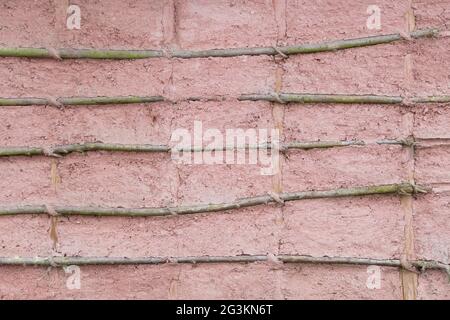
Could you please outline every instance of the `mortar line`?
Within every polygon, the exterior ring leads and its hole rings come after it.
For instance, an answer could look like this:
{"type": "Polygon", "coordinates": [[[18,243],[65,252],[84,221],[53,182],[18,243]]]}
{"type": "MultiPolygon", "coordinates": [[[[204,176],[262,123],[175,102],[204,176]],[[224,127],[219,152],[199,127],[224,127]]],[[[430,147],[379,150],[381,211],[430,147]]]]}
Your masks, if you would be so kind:
{"type": "MultiPolygon", "coordinates": [[[[413,205],[414,199],[412,195],[405,195],[401,197],[401,202],[404,214],[404,234],[403,255],[406,261],[415,259],[414,240],[414,228],[413,223],[414,209],[413,205]]],[[[400,270],[402,294],[403,300],[417,300],[417,295],[418,277],[416,273],[405,269],[400,270]]],[[[407,93],[408,97],[410,95],[412,86],[414,82],[413,67],[413,58],[410,53],[406,53],[404,60],[404,75],[407,93]]],[[[406,168],[407,172],[408,180],[411,183],[415,183],[415,147],[413,143],[410,147],[406,149],[408,160],[406,168]]],[[[415,30],[415,18],[413,6],[413,0],[409,0],[409,5],[404,17],[405,17],[405,25],[407,33],[409,34],[415,30]]],[[[414,138],[415,113],[413,109],[410,108],[407,120],[412,122],[410,128],[410,133],[414,138]]]]}
{"type": "MultiPolygon", "coordinates": [[[[277,33],[276,46],[280,45],[280,41],[285,42],[286,40],[286,32],[287,28],[286,23],[286,0],[273,0],[272,2],[274,13],[274,18],[277,29],[277,33]]],[[[279,131],[279,139],[284,142],[284,123],[285,109],[284,105],[273,102],[271,102],[272,110],[272,121],[273,119],[275,129],[279,131]]],[[[284,192],[283,185],[283,172],[282,174],[283,164],[279,154],[278,153],[277,169],[276,167],[277,173],[272,178],[272,190],[277,194],[284,192]]],[[[278,94],[282,91],[283,85],[284,68],[283,67],[283,60],[277,60],[278,56],[273,56],[273,60],[276,65],[275,72],[275,88],[274,92],[278,94]]],[[[279,215],[276,222],[279,226],[278,231],[277,255],[281,255],[282,235],[285,228],[284,204],[279,205],[279,215]]],[[[280,297],[284,299],[283,289],[284,273],[279,269],[275,271],[277,276],[277,292],[280,297]]]]}
{"type": "MultiPolygon", "coordinates": [[[[48,45],[53,48],[59,48],[61,45],[61,41],[63,37],[63,33],[65,30],[67,15],[66,11],[69,6],[69,0],[52,0],[54,11],[54,21],[52,37],[52,43],[48,45]]],[[[58,249],[57,249],[59,241],[58,226],[58,222],[59,218],[56,216],[49,215],[49,226],[46,233],[50,240],[50,251],[52,255],[58,254],[58,249]]],[[[53,159],[50,163],[50,171],[49,175],[51,188],[51,192],[56,199],[58,199],[58,189],[60,181],[60,177],[58,171],[59,159],[53,159]]],[[[51,205],[47,203],[46,207],[51,205]]]]}

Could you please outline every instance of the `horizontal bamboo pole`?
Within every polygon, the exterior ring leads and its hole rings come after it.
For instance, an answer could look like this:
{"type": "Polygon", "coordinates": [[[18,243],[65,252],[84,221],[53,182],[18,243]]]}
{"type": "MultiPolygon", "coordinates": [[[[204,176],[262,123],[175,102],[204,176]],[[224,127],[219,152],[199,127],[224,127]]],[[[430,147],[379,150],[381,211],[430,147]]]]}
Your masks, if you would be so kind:
{"type": "MultiPolygon", "coordinates": [[[[74,59],[137,59],[169,57],[186,59],[190,58],[225,57],[264,55],[277,55],[281,53],[285,55],[306,54],[347,49],[368,46],[391,43],[392,42],[403,40],[405,37],[398,33],[393,34],[341,40],[323,42],[319,43],[277,47],[229,48],[231,49],[217,49],[193,51],[191,50],[174,50],[170,52],[166,52],[162,50],[122,50],[100,49],[57,49],[35,48],[0,48],[0,57],[41,58],[74,59]]],[[[411,38],[416,39],[427,37],[432,37],[438,35],[439,30],[435,29],[424,29],[411,32],[411,38]]]]}
{"type": "MultiPolygon", "coordinates": [[[[274,147],[269,143],[256,145],[234,146],[226,146],[222,148],[215,147],[187,148],[172,148],[168,145],[136,144],[122,144],[112,143],[92,142],[90,143],[80,143],[56,146],[51,148],[18,146],[20,147],[0,147],[0,157],[21,156],[62,156],[77,152],[101,151],[118,152],[128,152],[151,153],[160,152],[167,153],[172,151],[185,152],[225,151],[230,150],[270,149],[274,147]]],[[[303,142],[297,141],[279,144],[280,151],[299,149],[303,150],[341,147],[352,146],[362,146],[372,144],[367,142],[356,140],[349,140],[345,141],[307,141],[303,142]]],[[[407,145],[405,140],[400,139],[398,140],[381,140],[374,143],[376,144],[384,144],[407,145]]]]}
{"type": "Polygon", "coordinates": [[[1,147],[0,150],[0,157],[21,156],[32,156],[45,155],[45,152],[43,148],[37,147],[1,147]]]}
{"type": "MultiPolygon", "coordinates": [[[[281,144],[281,149],[305,149],[303,150],[322,148],[328,148],[350,146],[366,146],[374,144],[377,145],[397,145],[404,146],[419,145],[419,142],[415,142],[413,138],[408,138],[404,139],[388,139],[380,140],[373,142],[367,142],[360,140],[333,141],[323,141],[301,142],[290,142],[281,144]]],[[[426,141],[423,138],[422,141],[426,141]]]]}
{"type": "MultiPolygon", "coordinates": [[[[126,144],[95,142],[90,142],[86,143],[80,143],[61,145],[49,148],[31,146],[5,147],[0,147],[0,157],[25,156],[46,156],[55,157],[68,155],[77,152],[81,153],[95,151],[122,152],[151,153],[185,152],[227,151],[232,150],[273,149],[272,144],[268,143],[263,144],[238,146],[210,147],[172,148],[168,145],[158,144],[126,144]]],[[[425,147],[443,146],[450,145],[449,139],[441,138],[419,138],[415,140],[412,138],[404,139],[392,139],[380,140],[373,142],[367,142],[359,140],[327,141],[295,141],[279,144],[278,149],[281,151],[293,150],[297,149],[302,150],[319,149],[334,148],[352,146],[366,146],[374,144],[379,145],[391,145],[425,147]]]]}
{"type": "MultiPolygon", "coordinates": [[[[368,258],[346,257],[332,257],[328,256],[316,257],[305,255],[279,255],[275,256],[263,255],[242,255],[240,256],[197,256],[175,257],[138,257],[134,258],[122,257],[63,257],[59,256],[51,257],[0,257],[0,265],[27,266],[59,266],[76,265],[80,266],[87,265],[135,265],[144,264],[153,265],[170,263],[189,264],[231,263],[246,263],[279,261],[281,263],[294,263],[315,264],[338,265],[347,265],[368,266],[373,265],[389,267],[403,268],[402,262],[398,259],[384,259],[368,258]]],[[[449,265],[438,261],[421,260],[409,261],[409,263],[419,271],[430,269],[435,269],[442,270],[448,273],[450,269],[449,265]]]]}
{"type": "MultiPolygon", "coordinates": [[[[268,204],[281,201],[294,201],[306,199],[334,198],[373,195],[396,194],[408,194],[425,193],[429,191],[425,188],[407,183],[396,184],[365,186],[349,188],[345,188],[317,191],[311,191],[289,192],[279,194],[275,199],[273,195],[263,195],[252,197],[236,199],[235,201],[224,203],[213,203],[173,207],[134,208],[112,207],[108,208],[100,207],[55,206],[54,209],[58,215],[67,216],[71,215],[92,216],[120,216],[143,217],[159,216],[182,215],[201,213],[207,213],[230,210],[268,204]]],[[[51,214],[45,205],[29,205],[27,206],[20,206],[0,207],[0,216],[28,214],[51,214]]]]}
{"type": "Polygon", "coordinates": [[[446,148],[450,147],[450,138],[435,137],[433,138],[416,138],[414,144],[417,147],[422,149],[425,148],[439,148],[446,147],[446,148]]]}
{"type": "Polygon", "coordinates": [[[410,106],[413,104],[428,103],[450,103],[450,96],[444,96],[415,97],[409,100],[399,96],[367,95],[341,94],[315,94],[293,93],[271,93],[267,94],[244,94],[238,97],[238,101],[265,101],[283,103],[299,103],[303,104],[312,103],[343,104],[396,104],[410,106]]]}
{"type": "Polygon", "coordinates": [[[171,150],[169,146],[163,145],[139,144],[122,144],[106,143],[95,142],[91,143],[77,144],[72,144],[68,145],[58,146],[52,149],[52,152],[59,155],[64,155],[69,154],[75,152],[100,151],[130,152],[168,152],[171,150]]]}
{"type": "Polygon", "coordinates": [[[0,106],[20,106],[43,105],[55,105],[55,104],[63,106],[68,105],[97,105],[120,104],[125,104],[148,103],[164,101],[164,98],[160,96],[117,96],[113,97],[64,97],[58,98],[54,101],[46,98],[0,98],[0,106]]]}
{"type": "MultiPolygon", "coordinates": [[[[232,57],[246,55],[277,55],[281,53],[285,55],[306,54],[333,51],[390,43],[396,41],[402,40],[405,38],[400,34],[392,34],[388,35],[376,36],[350,39],[322,42],[323,43],[296,45],[291,46],[273,47],[247,48],[223,49],[217,49],[197,51],[187,51],[189,50],[175,51],[172,55],[173,57],[182,58],[194,58],[217,57],[232,57]]],[[[412,32],[411,37],[415,39],[426,37],[432,37],[438,35],[439,31],[436,29],[425,29],[412,32]]]]}
{"type": "Polygon", "coordinates": [[[366,145],[366,143],[362,141],[352,140],[348,140],[350,141],[321,141],[303,142],[299,142],[295,141],[282,144],[281,149],[302,149],[304,150],[320,148],[331,148],[335,147],[354,146],[359,146],[366,145]]]}
{"type": "Polygon", "coordinates": [[[48,149],[37,147],[0,147],[0,157],[5,156],[34,156],[39,155],[44,156],[61,156],[76,152],[100,151],[121,152],[143,152],[147,153],[162,152],[168,152],[171,150],[169,146],[163,145],[139,144],[121,144],[109,143],[91,142],[93,143],[73,144],[63,145],[48,149]]]}
{"type": "Polygon", "coordinates": [[[163,57],[164,55],[163,51],[157,50],[118,50],[86,49],[67,49],[67,48],[51,50],[44,48],[21,48],[23,47],[14,48],[2,47],[0,50],[0,57],[9,57],[32,58],[50,58],[73,59],[135,59],[154,58],[163,57]]]}
{"type": "Polygon", "coordinates": [[[238,100],[243,101],[263,101],[289,103],[322,103],[351,104],[401,104],[403,101],[403,97],[371,95],[352,95],[330,94],[305,94],[283,93],[278,94],[245,94],[238,97],[238,100]]]}
{"type": "Polygon", "coordinates": [[[415,103],[450,103],[450,96],[429,96],[427,97],[417,97],[412,99],[412,102],[415,103]]]}
{"type": "MultiPolygon", "coordinates": [[[[235,97],[239,101],[265,101],[283,103],[300,103],[305,104],[310,103],[345,104],[400,104],[408,106],[412,104],[427,103],[450,103],[450,96],[415,97],[408,101],[400,96],[334,94],[315,94],[293,93],[281,93],[279,94],[272,93],[268,94],[245,94],[235,97]]],[[[62,97],[53,99],[36,97],[14,98],[0,98],[0,106],[19,106],[46,105],[63,106],[124,104],[131,104],[160,102],[164,101],[174,103],[182,101],[222,101],[226,97],[189,97],[183,98],[177,101],[173,101],[161,96],[113,96],[111,97],[62,97]]]]}

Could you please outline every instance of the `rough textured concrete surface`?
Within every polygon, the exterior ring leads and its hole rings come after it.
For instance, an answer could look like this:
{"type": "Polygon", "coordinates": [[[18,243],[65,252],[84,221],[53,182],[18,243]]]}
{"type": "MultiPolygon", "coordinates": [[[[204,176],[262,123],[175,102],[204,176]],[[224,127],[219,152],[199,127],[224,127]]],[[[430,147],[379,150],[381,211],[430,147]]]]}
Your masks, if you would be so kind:
{"type": "MultiPolygon", "coordinates": [[[[103,257],[276,255],[281,254],[392,259],[403,258],[433,260],[448,264],[450,260],[450,106],[444,103],[404,105],[366,104],[283,104],[264,101],[238,101],[239,94],[276,92],[299,93],[396,95],[409,100],[415,96],[450,95],[450,0],[222,0],[120,0],[108,1],[76,0],[0,0],[0,47],[139,49],[162,49],[167,55],[156,59],[120,60],[0,58],[0,98],[41,97],[160,95],[169,98],[163,102],[122,105],[86,106],[0,106],[0,147],[22,146],[50,147],[62,144],[90,142],[173,145],[172,134],[179,128],[193,133],[195,120],[202,123],[203,131],[213,129],[224,135],[230,129],[257,130],[279,128],[281,142],[359,140],[368,144],[348,147],[287,151],[281,154],[276,175],[261,175],[262,164],[183,164],[172,159],[170,153],[86,152],[55,158],[41,156],[0,157],[0,207],[33,204],[116,207],[159,207],[228,202],[238,198],[277,193],[408,182],[433,188],[427,195],[403,196],[394,194],[306,200],[262,205],[229,211],[162,217],[115,217],[27,215],[0,216],[0,257],[95,256],[103,257]],[[245,56],[184,59],[170,57],[171,51],[290,45],[382,35],[400,32],[406,39],[388,44],[304,55],[280,56],[245,56]],[[408,31],[431,27],[441,28],[441,37],[408,41],[408,31]],[[68,5],[77,4],[81,11],[81,30],[66,28],[68,5]],[[405,139],[412,136],[420,143],[414,148],[376,143],[385,139],[405,139]],[[368,29],[366,22],[375,3],[381,11],[380,28],[368,29]]],[[[380,281],[375,288],[369,284],[371,273],[367,266],[276,263],[271,259],[267,262],[241,263],[81,266],[79,290],[66,285],[69,275],[61,268],[0,265],[0,299],[450,299],[450,284],[443,270],[428,270],[415,277],[398,268],[380,267],[380,281]]]]}

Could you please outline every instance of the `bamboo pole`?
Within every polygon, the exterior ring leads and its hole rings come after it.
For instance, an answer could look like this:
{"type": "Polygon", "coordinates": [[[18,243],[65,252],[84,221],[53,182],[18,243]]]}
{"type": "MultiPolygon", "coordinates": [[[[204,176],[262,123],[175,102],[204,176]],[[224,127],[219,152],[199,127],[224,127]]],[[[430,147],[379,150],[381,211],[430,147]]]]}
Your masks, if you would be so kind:
{"type": "Polygon", "coordinates": [[[118,50],[86,49],[70,49],[66,48],[54,50],[56,52],[51,52],[51,50],[44,48],[12,48],[4,47],[0,49],[0,57],[9,57],[32,58],[53,58],[58,57],[62,59],[135,59],[154,58],[163,57],[164,55],[163,51],[159,50],[118,50]]]}
{"type": "MultiPolygon", "coordinates": [[[[168,145],[158,144],[124,144],[96,142],[90,142],[86,143],[79,143],[63,145],[48,148],[32,146],[4,147],[0,147],[0,157],[25,156],[38,156],[61,157],[77,152],[81,153],[97,151],[120,152],[153,153],[186,152],[224,151],[235,150],[265,149],[270,150],[274,148],[271,143],[267,143],[255,145],[212,147],[200,147],[172,148],[168,145]]],[[[389,139],[372,142],[367,142],[359,140],[329,141],[295,141],[279,144],[278,149],[283,152],[289,150],[299,150],[322,149],[352,146],[366,146],[374,144],[381,145],[391,145],[427,147],[428,141],[444,141],[439,144],[433,144],[429,146],[444,145],[450,145],[449,139],[433,138],[429,139],[423,138],[415,140],[412,138],[404,139],[389,139]]]]}
{"type": "MultiPolygon", "coordinates": [[[[58,215],[65,216],[73,215],[88,216],[120,216],[143,217],[179,215],[184,215],[200,213],[207,213],[230,210],[268,204],[281,201],[295,201],[307,199],[333,198],[374,195],[397,194],[408,194],[425,193],[429,191],[425,188],[407,183],[398,184],[378,185],[315,191],[288,192],[279,194],[277,198],[270,194],[252,197],[236,199],[235,201],[224,203],[214,203],[191,205],[175,207],[149,207],[145,208],[101,207],[54,206],[54,209],[58,215]]],[[[20,206],[0,207],[0,216],[28,214],[50,214],[45,205],[29,205],[27,206],[20,206]]]]}
{"type": "MultiPolygon", "coordinates": [[[[170,263],[189,264],[232,263],[242,263],[269,262],[274,260],[283,263],[321,264],[332,265],[348,265],[367,266],[374,265],[388,267],[404,268],[402,262],[398,259],[384,259],[368,258],[346,257],[332,257],[328,256],[316,257],[305,255],[279,255],[271,257],[268,255],[242,255],[240,256],[197,256],[175,257],[137,257],[133,258],[123,257],[76,257],[78,256],[66,257],[59,256],[51,257],[0,257],[0,265],[27,266],[51,266],[55,267],[59,266],[76,265],[80,266],[91,265],[136,265],[141,264],[154,265],[170,263]]],[[[424,271],[427,269],[433,269],[442,270],[449,273],[450,265],[438,261],[424,260],[415,260],[408,263],[414,267],[419,271],[424,271]]]]}
{"type": "Polygon", "coordinates": [[[371,95],[352,95],[330,94],[304,94],[283,93],[279,94],[245,94],[238,97],[238,100],[243,101],[263,101],[289,103],[301,103],[306,104],[306,103],[351,104],[401,104],[403,101],[403,97],[371,95]]]}
{"type": "Polygon", "coordinates": [[[163,145],[139,144],[122,144],[108,143],[92,142],[94,143],[74,144],[59,146],[55,147],[52,152],[59,155],[64,155],[69,154],[75,152],[100,151],[130,152],[168,152],[171,150],[169,146],[163,145]]]}
{"type": "MultiPolygon", "coordinates": [[[[339,50],[384,44],[402,40],[405,37],[398,33],[394,34],[330,41],[317,43],[278,47],[264,47],[242,48],[216,49],[195,51],[189,50],[175,50],[171,52],[166,52],[162,50],[122,50],[100,49],[56,49],[52,50],[44,48],[10,48],[6,47],[0,48],[0,57],[41,58],[80,59],[139,59],[168,57],[187,59],[192,58],[221,57],[252,56],[257,55],[277,55],[281,53],[285,55],[306,54],[339,50]]],[[[411,38],[416,39],[427,37],[433,37],[439,34],[439,29],[423,29],[411,32],[411,38]]]]}
{"type": "Polygon", "coordinates": [[[366,145],[366,143],[362,141],[352,140],[348,141],[321,141],[303,142],[299,142],[295,141],[282,144],[282,149],[299,149],[306,150],[318,148],[331,148],[335,147],[354,146],[361,146],[366,145]]]}
{"type": "MultiPolygon", "coordinates": [[[[279,94],[272,93],[268,94],[243,94],[236,97],[238,101],[265,101],[283,103],[292,103],[311,104],[315,103],[338,104],[394,104],[410,106],[411,104],[428,103],[450,103],[450,96],[441,96],[419,97],[412,98],[410,102],[406,103],[402,97],[398,96],[337,94],[315,94],[293,93],[281,93],[279,94]]],[[[175,102],[161,96],[114,96],[110,97],[62,97],[54,99],[29,97],[21,98],[0,98],[0,106],[20,106],[43,105],[55,105],[59,107],[63,106],[124,104],[130,104],[160,102],[165,101],[175,103],[181,101],[222,101],[225,97],[189,97],[181,99],[175,102]]]]}
{"type": "Polygon", "coordinates": [[[405,146],[409,147],[418,145],[414,137],[407,137],[409,138],[401,139],[388,139],[376,141],[376,144],[383,145],[398,145],[405,146]]]}
{"type": "MultiPolygon", "coordinates": [[[[95,142],[89,142],[87,143],[79,143],[56,146],[51,148],[19,146],[20,147],[0,147],[0,157],[21,156],[64,156],[76,152],[102,151],[115,152],[127,152],[150,153],[160,152],[167,153],[172,151],[185,152],[225,151],[232,150],[269,149],[269,150],[274,148],[271,143],[260,144],[255,145],[213,147],[200,147],[172,148],[168,145],[156,144],[157,145],[147,144],[123,144],[95,142]]],[[[351,146],[365,146],[373,143],[356,140],[348,140],[346,141],[296,141],[285,143],[281,143],[278,148],[282,151],[298,149],[303,150],[333,148],[351,146]]],[[[383,140],[375,142],[375,144],[410,145],[406,140],[401,139],[395,140],[383,140]]]]}
{"type": "Polygon", "coordinates": [[[11,156],[62,156],[77,152],[99,151],[122,152],[142,152],[146,153],[163,152],[168,152],[171,150],[169,146],[163,145],[137,144],[121,144],[109,143],[91,142],[93,143],[72,144],[57,146],[49,149],[38,147],[0,147],[0,157],[11,156]]]}
{"type": "Polygon", "coordinates": [[[283,103],[299,103],[304,104],[311,103],[342,104],[396,104],[408,106],[412,104],[427,103],[450,103],[450,96],[445,95],[441,96],[415,97],[409,101],[399,96],[368,95],[340,94],[315,94],[293,93],[270,93],[268,94],[244,94],[238,97],[238,101],[265,101],[283,103]]]}
{"type": "Polygon", "coordinates": [[[434,148],[438,147],[439,148],[446,147],[450,147],[450,138],[447,138],[435,137],[433,138],[416,138],[414,145],[414,146],[422,149],[427,148],[434,148]]]}
{"type": "Polygon", "coordinates": [[[450,96],[429,96],[427,97],[417,97],[412,99],[412,102],[415,103],[450,103],[450,96]]]}
{"type": "MultiPolygon", "coordinates": [[[[366,37],[350,39],[330,41],[313,44],[306,44],[289,46],[275,47],[244,48],[224,49],[217,49],[197,51],[181,50],[173,52],[172,56],[178,58],[195,58],[218,57],[232,57],[246,55],[277,55],[281,53],[285,55],[307,54],[341,50],[389,43],[405,39],[400,33],[387,35],[366,37]]],[[[427,37],[434,37],[440,32],[436,29],[424,29],[412,32],[410,37],[417,39],[427,37]]]]}
{"type": "Polygon", "coordinates": [[[43,148],[35,147],[1,147],[0,150],[0,157],[21,156],[32,156],[43,155],[46,153],[45,152],[43,148]]]}
{"type": "Polygon", "coordinates": [[[97,105],[120,104],[125,104],[148,103],[164,101],[164,98],[160,96],[116,96],[114,97],[65,97],[57,98],[56,101],[52,101],[46,98],[0,98],[0,106],[20,106],[43,105],[53,105],[56,103],[62,106],[69,105],[97,105]]]}
{"type": "Polygon", "coordinates": [[[47,150],[45,148],[35,147],[0,147],[0,157],[5,156],[34,156],[38,155],[43,156],[61,156],[76,152],[99,151],[135,152],[167,152],[168,150],[165,146],[151,145],[135,145],[119,144],[97,143],[86,143],[82,144],[74,144],[58,146],[47,150]]]}

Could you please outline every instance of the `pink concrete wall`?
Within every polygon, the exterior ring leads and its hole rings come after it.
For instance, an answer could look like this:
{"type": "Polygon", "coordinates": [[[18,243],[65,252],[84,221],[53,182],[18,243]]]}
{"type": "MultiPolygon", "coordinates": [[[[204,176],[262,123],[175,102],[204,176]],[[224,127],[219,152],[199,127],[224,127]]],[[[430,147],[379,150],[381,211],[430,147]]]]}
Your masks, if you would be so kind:
{"type": "MultiPolygon", "coordinates": [[[[0,97],[38,96],[161,95],[175,99],[188,96],[222,96],[225,101],[162,103],[122,106],[53,108],[40,106],[0,108],[0,146],[30,145],[47,146],[64,143],[95,141],[126,143],[168,143],[172,130],[182,127],[191,128],[194,120],[202,120],[205,128],[274,128],[278,120],[269,102],[238,102],[230,97],[243,93],[272,92],[277,84],[285,92],[411,95],[450,94],[450,39],[429,39],[327,53],[293,56],[285,60],[267,56],[195,59],[157,59],[126,61],[0,59],[0,97]],[[408,54],[413,72],[404,66],[408,54]]],[[[450,2],[438,0],[345,0],[249,0],[162,0],[70,1],[82,8],[82,30],[65,30],[67,0],[1,0],[0,5],[0,46],[122,48],[171,48],[198,49],[282,45],[392,33],[406,30],[405,12],[413,8],[417,28],[432,27],[448,28],[450,24],[450,2]],[[366,29],[366,7],[374,3],[382,9],[382,30],[366,29]]],[[[405,247],[405,210],[398,196],[373,196],[343,199],[309,200],[279,206],[271,205],[209,215],[162,218],[105,218],[83,217],[58,218],[58,250],[54,253],[48,231],[50,220],[43,216],[0,217],[0,256],[72,255],[91,256],[186,256],[190,255],[289,254],[332,255],[399,259],[405,247]]],[[[381,289],[366,288],[366,267],[303,265],[275,265],[259,263],[245,265],[240,264],[82,267],[81,290],[66,289],[67,275],[60,269],[0,266],[0,298],[164,298],[383,299],[403,299],[400,271],[383,267],[381,289]]],[[[256,165],[177,165],[165,154],[112,154],[101,152],[82,155],[75,154],[56,161],[45,157],[0,159],[0,204],[53,204],[141,207],[227,201],[241,197],[263,194],[273,190],[277,177],[261,176],[256,165]]],[[[424,138],[450,138],[450,106],[421,105],[410,109],[387,105],[282,105],[283,141],[360,139],[367,141],[402,138],[412,134],[424,138]]],[[[408,179],[408,151],[398,146],[373,146],[290,152],[289,158],[282,158],[281,190],[291,191],[401,182],[408,179]]],[[[450,148],[438,147],[417,151],[414,158],[416,183],[439,184],[438,192],[415,199],[413,224],[417,257],[448,262],[450,242],[449,176],[450,148]]],[[[450,298],[450,285],[442,272],[428,272],[419,276],[417,290],[418,299],[450,298]]]]}

